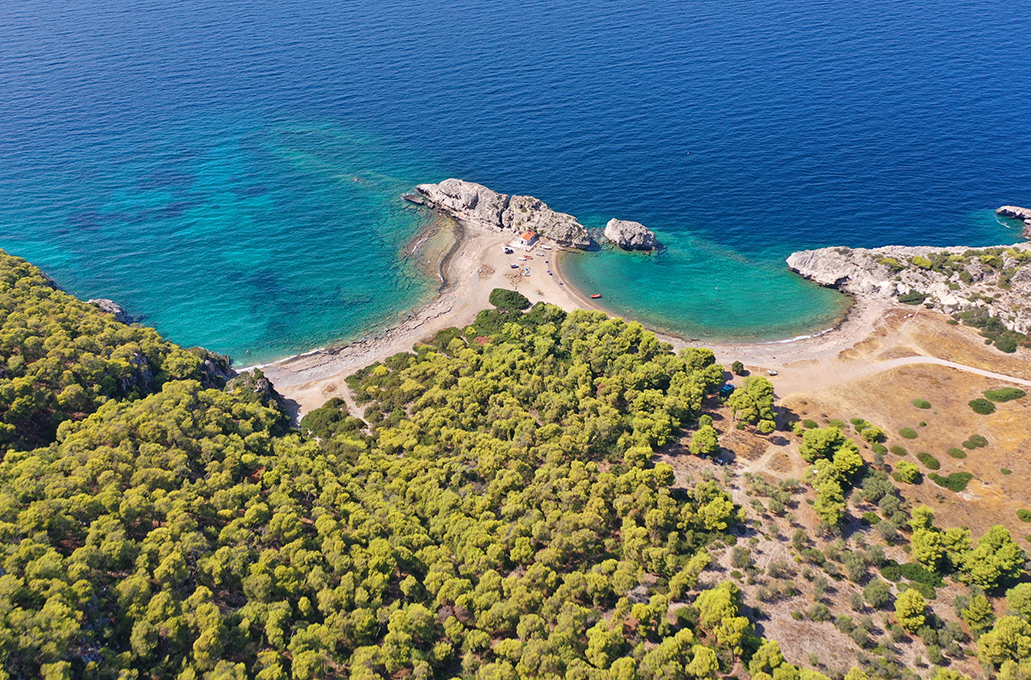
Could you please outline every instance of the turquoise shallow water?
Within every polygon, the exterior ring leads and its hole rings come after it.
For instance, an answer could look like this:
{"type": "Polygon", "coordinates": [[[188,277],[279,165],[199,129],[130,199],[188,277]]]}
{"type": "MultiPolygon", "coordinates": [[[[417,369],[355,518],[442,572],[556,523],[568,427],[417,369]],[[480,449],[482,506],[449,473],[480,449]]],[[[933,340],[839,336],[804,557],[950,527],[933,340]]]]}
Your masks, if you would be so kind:
{"type": "Polygon", "coordinates": [[[1018,3],[726,0],[665,4],[528,0],[516,5],[487,2],[228,0],[222,3],[23,0],[0,10],[0,247],[35,262],[80,297],[110,297],[178,343],[203,345],[246,363],[265,361],[387,325],[431,296],[436,284],[399,254],[427,217],[398,199],[415,184],[460,176],[503,192],[534,195],[596,229],[612,217],[641,221],[656,230],[668,249],[652,257],[605,251],[576,258],[565,269],[588,292],[601,292],[610,308],[691,337],[775,339],[818,331],[835,319],[843,301],[788,274],[782,261],[792,250],[829,245],[986,245],[1019,239],[1017,225],[997,221],[991,211],[1000,204],[1031,204],[1031,119],[1012,93],[1025,90],[1031,55],[1025,44],[1031,17],[1018,3]]]}
{"type": "Polygon", "coordinates": [[[750,258],[689,235],[665,234],[665,248],[655,253],[626,253],[613,248],[565,257],[562,263],[563,273],[585,293],[600,293],[604,296],[598,302],[610,312],[637,319],[650,327],[690,338],[722,340],[761,341],[811,334],[832,327],[847,309],[849,300],[835,291],[818,287],[796,276],[786,276],[782,264],[750,258]]]}

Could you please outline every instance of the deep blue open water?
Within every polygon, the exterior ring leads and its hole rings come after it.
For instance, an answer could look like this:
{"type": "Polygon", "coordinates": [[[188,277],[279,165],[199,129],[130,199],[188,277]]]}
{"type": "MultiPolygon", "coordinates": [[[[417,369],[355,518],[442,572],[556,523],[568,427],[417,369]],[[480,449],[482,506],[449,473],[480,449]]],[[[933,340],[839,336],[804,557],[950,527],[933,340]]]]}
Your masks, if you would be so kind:
{"type": "Polygon", "coordinates": [[[991,210],[1004,203],[1031,205],[1031,121],[1025,101],[1031,77],[1031,11],[1018,2],[827,2],[706,0],[666,3],[540,1],[498,2],[105,1],[21,0],[0,5],[0,247],[37,263],[79,297],[110,297],[181,345],[201,344],[247,364],[301,351],[385,324],[430,297],[436,284],[398,254],[426,217],[397,199],[414,184],[460,176],[508,193],[532,194],[598,228],[610,217],[639,220],[656,230],[668,249],[652,257],[607,251],[571,258],[564,267],[588,292],[601,292],[611,308],[690,336],[779,338],[819,330],[841,313],[840,297],[797,280],[782,265],[794,249],[829,245],[936,244],[985,245],[1018,240],[1016,225],[996,220],[991,210]]]}

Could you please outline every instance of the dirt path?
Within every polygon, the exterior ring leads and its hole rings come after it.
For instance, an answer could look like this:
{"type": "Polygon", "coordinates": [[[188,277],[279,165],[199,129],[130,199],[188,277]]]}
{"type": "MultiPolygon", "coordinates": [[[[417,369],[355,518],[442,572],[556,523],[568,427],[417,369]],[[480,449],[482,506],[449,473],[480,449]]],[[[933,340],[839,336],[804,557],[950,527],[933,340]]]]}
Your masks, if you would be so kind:
{"type": "Polygon", "coordinates": [[[1010,382],[1031,388],[1031,381],[1019,378],[972,367],[930,356],[915,356],[911,357],[903,357],[879,362],[867,365],[864,369],[849,379],[863,377],[903,366],[917,364],[932,364],[951,368],[997,380],[1010,382]]]}

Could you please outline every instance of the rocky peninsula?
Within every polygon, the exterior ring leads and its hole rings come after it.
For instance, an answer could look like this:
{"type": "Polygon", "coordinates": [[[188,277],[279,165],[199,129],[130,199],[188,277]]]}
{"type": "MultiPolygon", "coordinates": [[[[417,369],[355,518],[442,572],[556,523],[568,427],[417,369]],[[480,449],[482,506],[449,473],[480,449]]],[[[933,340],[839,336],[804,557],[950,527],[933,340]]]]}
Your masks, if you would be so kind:
{"type": "Polygon", "coordinates": [[[859,298],[893,299],[910,304],[917,304],[949,314],[971,313],[996,319],[1009,330],[1027,334],[1031,329],[1031,243],[980,249],[961,247],[912,247],[890,246],[872,249],[828,248],[795,252],[786,259],[791,270],[821,285],[835,288],[859,298]]]}
{"type": "Polygon", "coordinates": [[[464,226],[496,232],[510,232],[516,235],[526,231],[534,231],[562,246],[579,249],[587,249],[592,243],[586,228],[570,215],[554,211],[536,197],[501,194],[479,184],[452,178],[437,184],[421,184],[416,187],[416,193],[403,196],[405,200],[435,209],[453,218],[464,226]]]}
{"type": "Polygon", "coordinates": [[[1023,234],[1025,238],[1031,238],[1031,209],[1024,208],[1016,206],[1003,206],[994,211],[999,215],[1016,219],[1021,220],[1024,224],[1023,234]]]}

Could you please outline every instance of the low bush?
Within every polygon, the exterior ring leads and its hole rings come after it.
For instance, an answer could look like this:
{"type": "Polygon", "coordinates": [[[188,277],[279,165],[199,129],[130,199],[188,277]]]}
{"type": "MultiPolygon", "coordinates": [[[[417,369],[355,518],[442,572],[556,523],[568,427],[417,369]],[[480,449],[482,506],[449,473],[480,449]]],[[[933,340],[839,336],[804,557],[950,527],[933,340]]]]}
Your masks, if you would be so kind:
{"type": "Polygon", "coordinates": [[[963,447],[971,450],[987,446],[988,440],[980,434],[974,434],[961,444],[963,447]]]}
{"type": "Polygon", "coordinates": [[[867,524],[872,525],[876,525],[882,521],[880,516],[876,512],[868,511],[862,514],[862,518],[867,524]]]}
{"type": "Polygon", "coordinates": [[[898,456],[906,456],[908,452],[905,448],[899,445],[893,445],[889,448],[890,452],[898,456]]]}
{"type": "Polygon", "coordinates": [[[899,583],[903,578],[908,581],[934,587],[940,587],[943,583],[942,577],[938,574],[917,563],[912,562],[901,564],[893,560],[888,560],[881,570],[883,578],[899,583]]]}
{"type": "Polygon", "coordinates": [[[906,439],[914,439],[918,437],[918,433],[914,429],[906,427],[908,428],[902,428],[899,432],[900,436],[906,439]]]}
{"type": "Polygon", "coordinates": [[[922,304],[927,297],[927,295],[911,289],[909,293],[903,294],[898,297],[899,301],[905,304],[916,305],[922,304]]]}
{"type": "Polygon", "coordinates": [[[805,428],[808,429],[815,429],[819,427],[818,423],[815,421],[810,419],[806,419],[802,421],[805,428]]]}
{"type": "Polygon", "coordinates": [[[952,447],[947,450],[947,454],[951,457],[958,459],[963,459],[967,457],[966,452],[959,448],[952,447]]]}
{"type": "Polygon", "coordinates": [[[984,397],[991,401],[1000,403],[1022,398],[1026,396],[1026,392],[1017,388],[1008,387],[995,390],[989,390],[984,393],[984,397]]]}
{"type": "Polygon", "coordinates": [[[930,402],[924,399],[919,399],[919,398],[912,401],[913,405],[921,409],[930,409],[931,407],[930,402]]]}
{"type": "Polygon", "coordinates": [[[500,310],[513,312],[525,309],[530,306],[530,302],[528,298],[516,291],[498,288],[494,288],[489,297],[489,302],[500,310]]]}
{"type": "Polygon", "coordinates": [[[954,492],[960,492],[964,490],[969,482],[973,478],[973,474],[968,472],[957,472],[944,477],[935,473],[930,473],[929,476],[935,483],[954,492]]]}
{"type": "Polygon", "coordinates": [[[1000,471],[1003,475],[1008,475],[1012,474],[1012,470],[1011,470],[1007,468],[1001,468],[1000,471]]]}
{"type": "Polygon", "coordinates": [[[874,453],[883,455],[888,453],[888,448],[880,443],[874,443],[871,447],[874,453]]]}
{"type": "Polygon", "coordinates": [[[931,470],[939,470],[941,466],[940,462],[934,456],[927,452],[921,452],[917,454],[918,460],[926,467],[931,470]]]}
{"type": "Polygon", "coordinates": [[[1022,522],[1031,523],[1031,511],[1022,508],[1017,510],[1017,516],[1022,522]]]}
{"type": "Polygon", "coordinates": [[[997,408],[993,402],[983,398],[979,398],[970,401],[969,404],[970,408],[980,415],[988,415],[994,413],[997,408]]]}
{"type": "Polygon", "coordinates": [[[844,421],[837,419],[830,419],[827,424],[831,427],[835,427],[843,431],[847,428],[846,424],[844,421]]]}

